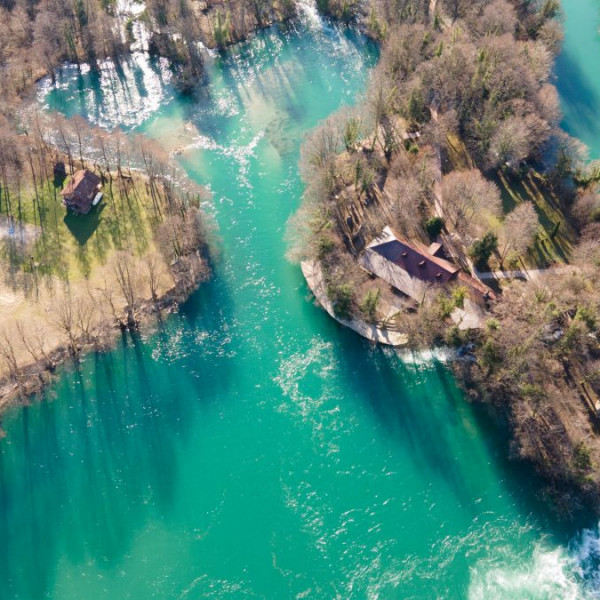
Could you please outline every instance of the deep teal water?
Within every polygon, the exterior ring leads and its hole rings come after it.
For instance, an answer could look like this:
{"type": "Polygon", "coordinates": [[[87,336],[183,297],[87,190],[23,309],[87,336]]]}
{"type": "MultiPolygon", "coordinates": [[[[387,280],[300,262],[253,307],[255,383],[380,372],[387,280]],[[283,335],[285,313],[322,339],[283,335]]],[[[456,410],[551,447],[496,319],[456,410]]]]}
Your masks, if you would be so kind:
{"type": "Polygon", "coordinates": [[[564,116],[563,127],[572,135],[580,140],[588,147],[590,159],[600,159],[600,31],[600,2],[596,0],[563,0],[562,4],[565,15],[565,37],[562,53],[557,60],[555,70],[564,116]]]}
{"type": "MultiPolygon", "coordinates": [[[[444,365],[430,357],[401,356],[389,349],[377,348],[339,326],[312,304],[298,267],[286,261],[286,222],[299,204],[303,189],[298,174],[299,146],[305,133],[341,106],[355,101],[376,58],[374,49],[356,34],[309,22],[295,31],[268,31],[212,63],[204,96],[195,103],[174,98],[162,87],[155,116],[143,122],[142,130],[167,144],[186,142],[180,163],[196,181],[211,186],[221,242],[214,277],[152,336],[125,336],[114,352],[88,356],[78,370],[66,369],[42,402],[9,413],[3,423],[7,434],[0,444],[0,599],[263,598],[582,598],[582,575],[594,580],[597,537],[590,531],[567,547],[572,531],[559,529],[535,499],[536,484],[528,473],[506,462],[504,444],[482,411],[465,401],[444,365]],[[194,130],[193,143],[181,134],[194,130]]],[[[47,96],[52,106],[99,116],[105,125],[124,116],[133,97],[130,123],[158,98],[148,91],[151,68],[120,98],[118,76],[114,75],[109,103],[89,92],[90,79],[66,72],[61,88],[47,96]]]]}

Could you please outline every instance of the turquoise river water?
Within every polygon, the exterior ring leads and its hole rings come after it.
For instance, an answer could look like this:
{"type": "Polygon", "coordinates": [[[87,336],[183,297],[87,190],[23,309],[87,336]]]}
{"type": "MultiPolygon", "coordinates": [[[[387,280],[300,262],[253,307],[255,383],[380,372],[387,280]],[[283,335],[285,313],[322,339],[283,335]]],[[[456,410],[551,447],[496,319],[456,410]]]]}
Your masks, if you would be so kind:
{"type": "MultiPolygon", "coordinates": [[[[536,500],[530,475],[505,460],[506,448],[481,410],[465,401],[444,365],[431,357],[411,357],[371,345],[335,323],[310,301],[299,267],[286,261],[285,223],[300,203],[302,187],[297,168],[302,135],[341,106],[355,102],[376,59],[375,49],[354,32],[329,27],[308,11],[301,25],[286,31],[273,29],[209,62],[209,82],[201,99],[193,103],[173,96],[164,67],[138,56],[121,78],[107,66],[99,79],[66,70],[57,88],[40,92],[49,105],[69,113],[80,112],[105,127],[121,122],[181,151],[181,163],[192,178],[211,187],[221,242],[214,275],[158,332],[147,337],[126,336],[113,352],[87,356],[79,369],[66,369],[42,402],[11,411],[2,422],[7,435],[0,443],[0,600],[267,598],[271,599],[430,598],[594,598],[600,542],[596,529],[561,530],[536,500]]],[[[573,0],[568,11],[588,23],[600,24],[597,2],[573,0]]],[[[562,91],[568,107],[575,97],[571,81],[562,91]]],[[[568,40],[569,62],[578,62],[577,45],[568,40]]],[[[576,132],[580,126],[567,110],[567,125],[576,132]]]]}
{"type": "Polygon", "coordinates": [[[600,67],[598,61],[600,57],[600,2],[596,0],[563,0],[563,9],[566,15],[563,50],[556,63],[556,71],[564,116],[564,127],[570,134],[579,139],[588,147],[591,159],[600,159],[600,67]]]}

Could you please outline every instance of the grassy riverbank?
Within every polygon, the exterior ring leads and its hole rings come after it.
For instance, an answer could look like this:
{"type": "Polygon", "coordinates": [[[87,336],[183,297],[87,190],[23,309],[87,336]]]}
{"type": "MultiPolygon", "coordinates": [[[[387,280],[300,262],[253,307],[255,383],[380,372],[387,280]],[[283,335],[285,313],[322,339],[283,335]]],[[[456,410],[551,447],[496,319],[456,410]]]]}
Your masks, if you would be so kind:
{"type": "Polygon", "coordinates": [[[0,256],[5,267],[0,289],[2,304],[0,312],[0,397],[4,402],[18,395],[25,397],[38,389],[61,361],[92,348],[104,348],[111,343],[114,329],[136,327],[150,315],[182,300],[209,274],[205,219],[199,210],[204,192],[191,184],[176,168],[164,150],[143,139],[127,140],[118,130],[110,134],[92,129],[79,118],[65,119],[57,115],[48,118],[33,111],[15,112],[22,98],[28,95],[34,82],[45,74],[51,75],[63,61],[86,62],[94,71],[105,58],[118,65],[140,51],[168,58],[177,89],[188,93],[202,80],[203,60],[198,44],[220,49],[246,38],[252,32],[296,15],[296,3],[277,0],[268,3],[230,2],[182,3],[148,2],[143,5],[87,5],[81,14],[50,14],[44,2],[31,15],[32,28],[50,21],[67,32],[65,38],[47,40],[37,28],[30,37],[20,38],[15,32],[18,5],[0,6],[9,46],[0,45],[0,88],[5,101],[0,112],[0,170],[3,176],[0,185],[0,256]],[[87,166],[103,178],[104,200],[86,215],[74,215],[62,207],[60,192],[64,182],[52,172],[57,162],[67,162],[69,172],[87,166]],[[87,26],[90,20],[101,20],[113,28],[97,47],[99,31],[87,26]],[[116,34],[125,29],[125,44],[116,34]],[[55,43],[50,53],[46,47],[49,41],[55,43]],[[17,64],[22,77],[16,77],[17,64]]]}
{"type": "MultiPolygon", "coordinates": [[[[103,178],[103,200],[87,214],[74,214],[61,204],[60,189],[67,182],[38,178],[33,188],[20,189],[5,198],[1,208],[6,224],[0,246],[4,275],[0,284],[2,303],[0,315],[0,406],[17,396],[26,397],[46,382],[58,363],[69,358],[77,360],[80,354],[90,348],[103,349],[112,343],[115,329],[136,328],[154,314],[185,298],[209,273],[205,223],[199,208],[201,190],[186,194],[171,180],[120,167],[117,173],[99,170],[103,178]]],[[[74,168],[93,165],[73,164],[74,168]]]]}

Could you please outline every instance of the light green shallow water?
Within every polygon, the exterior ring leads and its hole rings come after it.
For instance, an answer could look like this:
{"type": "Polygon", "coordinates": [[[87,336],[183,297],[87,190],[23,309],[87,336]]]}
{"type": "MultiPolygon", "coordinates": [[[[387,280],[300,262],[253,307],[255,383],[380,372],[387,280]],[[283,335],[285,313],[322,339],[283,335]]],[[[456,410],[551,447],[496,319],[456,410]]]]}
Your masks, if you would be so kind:
{"type": "MultiPolygon", "coordinates": [[[[557,530],[533,500],[531,478],[503,460],[505,450],[485,417],[463,399],[444,366],[432,360],[403,360],[392,351],[373,347],[332,321],[310,302],[298,267],[285,261],[285,222],[298,205],[303,190],[297,174],[298,150],[303,134],[362,90],[375,52],[358,37],[310,22],[307,27],[285,33],[267,32],[212,64],[206,96],[197,104],[173,100],[142,128],[159,139],[177,136],[186,121],[196,125],[202,135],[181,159],[192,178],[211,185],[222,242],[214,277],[156,334],[144,339],[127,337],[117,349],[103,356],[88,356],[79,371],[66,371],[43,403],[10,413],[3,421],[7,436],[0,443],[0,599],[303,598],[574,598],[584,594],[581,580],[595,581],[598,536],[590,530],[566,548],[571,532],[557,530]]],[[[71,75],[48,102],[71,112],[94,107],[95,97],[71,75]]],[[[127,94],[136,108],[129,121],[157,98],[147,87],[153,72],[148,69],[137,76],[138,86],[127,94]]],[[[101,115],[104,124],[123,116],[125,99],[87,115],[101,115]]]]}

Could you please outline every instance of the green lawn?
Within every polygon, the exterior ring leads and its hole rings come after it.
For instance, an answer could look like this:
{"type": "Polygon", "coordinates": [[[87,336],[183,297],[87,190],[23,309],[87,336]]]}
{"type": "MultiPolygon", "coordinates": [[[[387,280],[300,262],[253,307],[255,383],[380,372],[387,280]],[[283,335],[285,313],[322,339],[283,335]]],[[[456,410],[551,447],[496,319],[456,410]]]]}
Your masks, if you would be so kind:
{"type": "Polygon", "coordinates": [[[0,202],[0,212],[6,216],[12,216],[16,222],[20,221],[36,226],[40,232],[36,241],[27,248],[18,252],[14,245],[4,244],[3,250],[4,258],[8,260],[12,269],[31,270],[32,259],[39,273],[56,275],[62,278],[76,279],[80,277],[88,277],[95,264],[103,264],[112,250],[127,248],[138,254],[145,252],[151,243],[153,226],[158,220],[144,177],[134,172],[132,178],[113,177],[112,185],[109,181],[103,187],[104,196],[100,203],[86,215],[77,215],[69,211],[63,206],[59,187],[49,180],[38,186],[37,195],[33,188],[22,194],[20,204],[13,198],[9,211],[7,204],[0,202]]]}
{"type": "MultiPolygon", "coordinates": [[[[542,176],[531,168],[526,176],[522,177],[511,176],[501,171],[496,172],[491,179],[501,188],[502,208],[505,215],[511,211],[519,204],[525,201],[531,201],[535,207],[540,220],[540,232],[534,244],[522,259],[527,268],[542,268],[558,263],[567,263],[577,237],[576,233],[566,217],[561,200],[545,181],[542,176]],[[557,230],[556,223],[560,223],[557,230]]],[[[450,170],[462,170],[476,167],[463,142],[456,135],[448,135],[446,149],[450,170]]],[[[489,223],[492,228],[497,223],[489,223]]]]}
{"type": "Polygon", "coordinates": [[[501,172],[497,173],[495,181],[501,189],[504,213],[509,212],[520,203],[526,201],[531,201],[535,207],[539,217],[540,225],[540,232],[535,243],[522,258],[528,268],[542,268],[557,263],[567,263],[577,237],[576,233],[566,217],[560,198],[556,194],[545,182],[543,178],[531,168],[524,178],[511,177],[501,172]]]}

